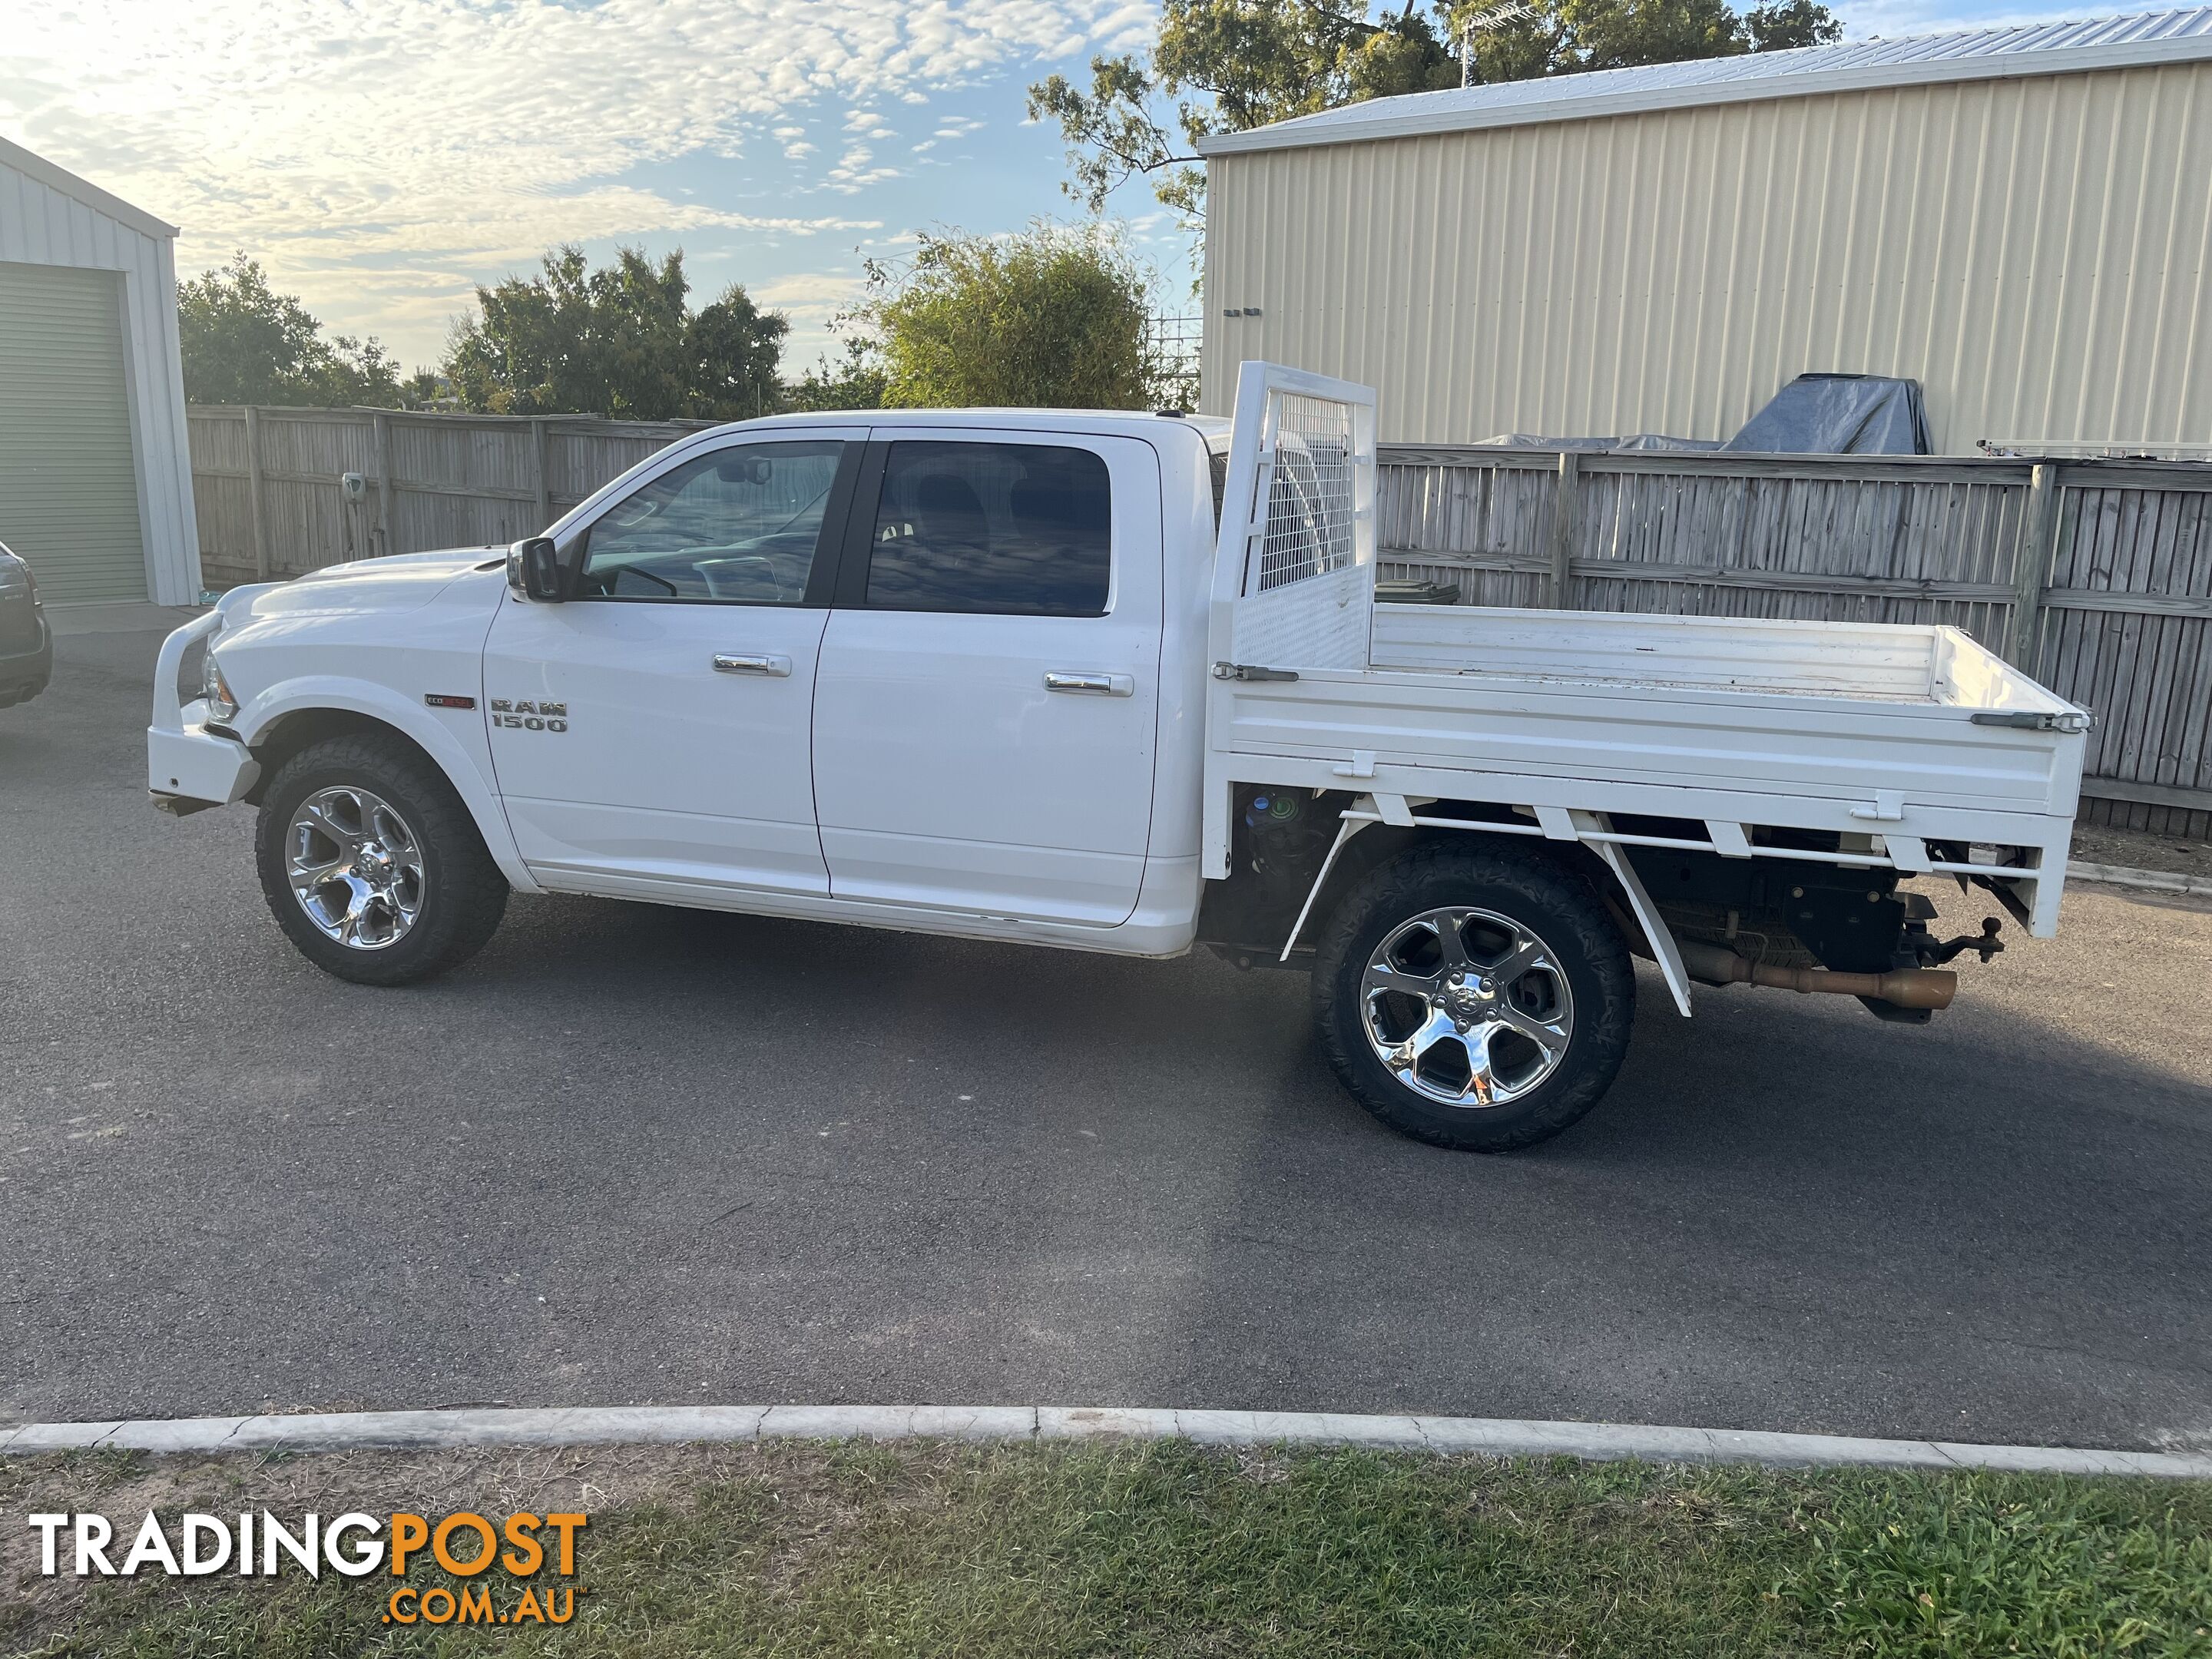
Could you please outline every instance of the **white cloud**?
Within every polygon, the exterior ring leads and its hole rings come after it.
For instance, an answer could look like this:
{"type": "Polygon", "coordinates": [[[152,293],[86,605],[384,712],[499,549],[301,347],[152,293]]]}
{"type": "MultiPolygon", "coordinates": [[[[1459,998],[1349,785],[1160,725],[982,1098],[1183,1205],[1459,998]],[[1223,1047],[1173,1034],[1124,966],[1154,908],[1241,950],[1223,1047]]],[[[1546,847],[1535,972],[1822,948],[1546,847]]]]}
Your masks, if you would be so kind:
{"type": "Polygon", "coordinates": [[[848,144],[836,167],[827,174],[823,187],[837,193],[852,194],[871,185],[902,176],[901,168],[869,167],[874,153],[868,144],[855,142],[848,144]]]}
{"type": "Polygon", "coordinates": [[[822,186],[846,195],[901,175],[872,161],[867,146],[897,136],[873,106],[888,97],[908,104],[1074,49],[1113,50],[1151,28],[1151,7],[1121,0],[0,0],[8,15],[0,131],[184,228],[179,266],[189,273],[246,247],[296,290],[337,325],[356,329],[454,310],[474,283],[534,258],[551,243],[720,230],[778,238],[874,227],[874,219],[739,210],[757,193],[793,194],[781,162],[739,194],[660,184],[663,169],[710,158],[751,179],[747,141],[766,132],[787,161],[814,154],[795,118],[813,106],[837,112],[863,87],[870,103],[843,113],[849,145],[822,186]]]}
{"type": "Polygon", "coordinates": [[[797,325],[804,323],[823,324],[858,299],[866,291],[864,279],[844,272],[807,272],[789,275],[747,286],[750,296],[761,307],[781,311],[797,325]]]}
{"type": "Polygon", "coordinates": [[[848,310],[866,293],[865,279],[850,272],[817,270],[793,273],[746,285],[749,295],[760,307],[781,313],[790,323],[784,358],[787,374],[797,374],[824,356],[834,356],[840,348],[840,337],[833,325],[840,314],[848,310]]]}

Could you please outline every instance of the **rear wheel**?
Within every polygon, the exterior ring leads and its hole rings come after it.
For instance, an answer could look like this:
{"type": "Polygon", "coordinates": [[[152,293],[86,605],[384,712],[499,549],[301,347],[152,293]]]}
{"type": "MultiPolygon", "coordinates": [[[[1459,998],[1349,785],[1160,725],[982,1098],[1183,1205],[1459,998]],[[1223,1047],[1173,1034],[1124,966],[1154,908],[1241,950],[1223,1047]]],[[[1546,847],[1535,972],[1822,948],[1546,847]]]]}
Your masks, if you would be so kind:
{"type": "Polygon", "coordinates": [[[509,890],[465,805],[443,775],[410,746],[395,739],[348,735],[311,744],[282,767],[264,793],[257,828],[257,864],[266,901],[280,927],[309,960],[338,977],[368,984],[397,986],[444,972],[474,954],[497,927],[509,890]]]}
{"type": "Polygon", "coordinates": [[[1321,1045],[1347,1088],[1375,1116],[1398,1131],[1440,1146],[1484,1152],[1511,1151],[1554,1136],[1592,1107],[1611,1085],[1625,1054],[1633,1013],[1634,979],[1626,945],[1599,896],[1580,875],[1550,860],[1504,852],[1435,844],[1418,848],[1370,872],[1340,905],[1322,939],[1312,985],[1321,1045]]]}

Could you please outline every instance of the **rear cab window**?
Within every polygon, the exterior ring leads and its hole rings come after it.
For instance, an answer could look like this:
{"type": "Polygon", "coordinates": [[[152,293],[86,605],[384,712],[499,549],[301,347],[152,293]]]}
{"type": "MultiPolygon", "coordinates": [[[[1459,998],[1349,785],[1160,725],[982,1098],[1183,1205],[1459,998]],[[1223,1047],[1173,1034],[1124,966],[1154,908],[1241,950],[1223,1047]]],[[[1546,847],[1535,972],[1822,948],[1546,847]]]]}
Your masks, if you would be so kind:
{"type": "Polygon", "coordinates": [[[987,441],[897,441],[889,445],[869,548],[862,604],[869,609],[1036,616],[1098,617],[1106,615],[1111,591],[1111,489],[1107,462],[1091,449],[1066,446],[987,441]]]}

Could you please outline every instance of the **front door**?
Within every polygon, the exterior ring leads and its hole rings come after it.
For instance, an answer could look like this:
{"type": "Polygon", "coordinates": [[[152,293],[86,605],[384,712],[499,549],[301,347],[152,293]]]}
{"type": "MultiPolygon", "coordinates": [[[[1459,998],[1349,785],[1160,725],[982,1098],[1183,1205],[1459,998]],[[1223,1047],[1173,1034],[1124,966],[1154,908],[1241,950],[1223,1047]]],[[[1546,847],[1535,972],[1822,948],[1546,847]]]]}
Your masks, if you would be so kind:
{"type": "Polygon", "coordinates": [[[830,885],[814,819],[809,750],[812,686],[825,625],[832,562],[822,544],[837,538],[863,432],[811,428],[773,441],[739,441],[672,463],[585,527],[575,598],[556,605],[511,599],[501,606],[487,642],[483,689],[498,784],[523,858],[551,886],[578,877],[821,895],[830,885]]]}
{"type": "Polygon", "coordinates": [[[881,445],[856,499],[839,591],[823,645],[815,700],[815,786],[823,848],[836,897],[1001,916],[1112,927],[1133,913],[1141,884],[1151,819],[1163,611],[1158,467],[1152,449],[1135,439],[973,431],[881,445]]]}

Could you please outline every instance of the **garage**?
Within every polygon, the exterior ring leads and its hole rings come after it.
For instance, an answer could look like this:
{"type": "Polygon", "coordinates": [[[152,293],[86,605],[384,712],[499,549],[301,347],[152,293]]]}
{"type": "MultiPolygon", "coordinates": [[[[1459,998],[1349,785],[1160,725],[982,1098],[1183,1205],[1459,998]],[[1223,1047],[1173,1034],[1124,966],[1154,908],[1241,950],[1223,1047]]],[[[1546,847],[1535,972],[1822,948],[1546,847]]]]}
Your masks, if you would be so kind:
{"type": "Polygon", "coordinates": [[[28,562],[50,605],[194,602],[201,588],[175,318],[174,228],[21,148],[0,140],[0,540],[28,562]]]}

